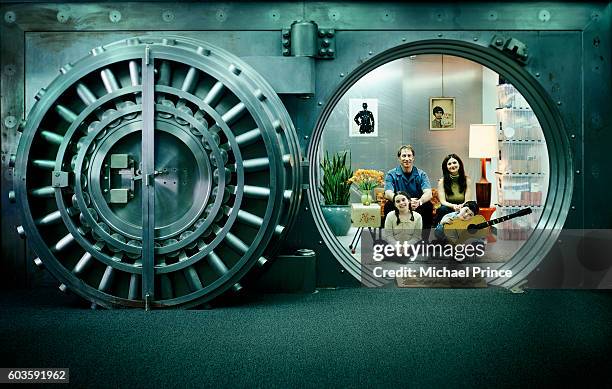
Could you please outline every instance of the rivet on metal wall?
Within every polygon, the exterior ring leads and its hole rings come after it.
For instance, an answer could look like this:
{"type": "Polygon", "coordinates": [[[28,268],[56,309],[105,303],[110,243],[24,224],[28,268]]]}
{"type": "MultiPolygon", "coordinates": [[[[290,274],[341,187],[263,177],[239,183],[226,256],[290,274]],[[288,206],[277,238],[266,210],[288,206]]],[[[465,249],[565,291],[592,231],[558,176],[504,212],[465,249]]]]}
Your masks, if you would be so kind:
{"type": "Polygon", "coordinates": [[[59,23],[66,23],[69,19],[70,17],[68,13],[69,12],[61,11],[57,13],[56,18],[57,19],[59,23]]]}
{"type": "Polygon", "coordinates": [[[116,23],[120,21],[122,17],[121,12],[120,12],[117,10],[113,10],[109,12],[109,20],[114,23],[116,23]]]}
{"type": "Polygon", "coordinates": [[[372,55],[373,53],[374,52],[370,51],[369,50],[368,55],[372,55]]]}
{"type": "Polygon", "coordinates": [[[540,77],[540,73],[538,72],[536,72],[535,75],[536,77],[540,77]]]}
{"type": "Polygon", "coordinates": [[[12,76],[16,74],[16,66],[13,64],[6,64],[4,68],[4,73],[8,76],[12,76]]]}
{"type": "Polygon", "coordinates": [[[543,22],[547,22],[551,17],[551,15],[549,11],[544,9],[544,10],[539,11],[538,15],[538,19],[543,22]]]}
{"type": "Polygon", "coordinates": [[[170,10],[164,10],[162,13],[162,20],[165,22],[172,22],[175,18],[175,13],[170,10]]]}
{"type": "Polygon", "coordinates": [[[340,13],[336,10],[330,10],[328,14],[328,18],[333,21],[336,21],[340,19],[340,13]]]}
{"type": "Polygon", "coordinates": [[[216,14],[216,18],[217,20],[222,22],[226,20],[227,17],[225,12],[222,10],[218,10],[216,14]]]}
{"type": "Polygon", "coordinates": [[[11,190],[8,194],[8,198],[10,203],[15,203],[16,201],[16,195],[15,191],[11,190]]]}
{"type": "Polygon", "coordinates": [[[562,105],[562,102],[561,101],[557,101],[557,105],[562,105]]]}
{"type": "Polygon", "coordinates": [[[307,140],[309,139],[309,136],[308,135],[304,135],[304,139],[307,140]]]}
{"type": "Polygon", "coordinates": [[[571,139],[575,139],[576,137],[576,135],[575,134],[571,134],[570,138],[571,136],[571,139]]]}
{"type": "Polygon", "coordinates": [[[502,46],[504,42],[503,41],[502,39],[496,39],[495,44],[497,46],[502,46]]]}
{"type": "Polygon", "coordinates": [[[275,9],[274,9],[269,12],[269,14],[270,18],[275,21],[278,21],[280,18],[280,14],[279,10],[275,9]]]}
{"type": "Polygon", "coordinates": [[[572,205],[571,208],[572,210],[576,210],[576,206],[572,205]]]}
{"type": "Polygon", "coordinates": [[[581,173],[581,171],[580,170],[576,170],[575,174],[576,173],[578,175],[582,174],[581,173]]]}
{"type": "Polygon", "coordinates": [[[7,116],[4,121],[4,124],[6,128],[10,129],[14,128],[17,124],[17,120],[15,116],[7,116]]]}
{"type": "Polygon", "coordinates": [[[11,11],[9,11],[4,14],[4,20],[7,24],[11,24],[15,22],[16,20],[16,16],[15,12],[11,11]]]}
{"type": "Polygon", "coordinates": [[[343,77],[346,75],[344,73],[339,73],[341,74],[338,76],[343,77]]]}
{"type": "Polygon", "coordinates": [[[321,102],[320,100],[318,103],[318,106],[322,106],[323,104],[322,100],[321,102]]]}

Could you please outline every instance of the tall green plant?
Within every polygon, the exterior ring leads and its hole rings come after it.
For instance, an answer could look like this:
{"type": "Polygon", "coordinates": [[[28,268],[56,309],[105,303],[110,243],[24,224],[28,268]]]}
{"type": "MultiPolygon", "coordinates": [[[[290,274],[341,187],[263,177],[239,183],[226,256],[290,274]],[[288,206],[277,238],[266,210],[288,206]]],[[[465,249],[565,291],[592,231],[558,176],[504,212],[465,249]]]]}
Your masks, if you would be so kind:
{"type": "Polygon", "coordinates": [[[327,150],[321,165],[323,172],[323,177],[321,183],[320,192],[323,196],[326,205],[348,205],[350,197],[350,188],[351,184],[348,180],[353,174],[351,167],[349,152],[340,153],[336,153],[330,158],[327,150]],[[347,155],[348,157],[348,165],[347,162],[347,155]]]}

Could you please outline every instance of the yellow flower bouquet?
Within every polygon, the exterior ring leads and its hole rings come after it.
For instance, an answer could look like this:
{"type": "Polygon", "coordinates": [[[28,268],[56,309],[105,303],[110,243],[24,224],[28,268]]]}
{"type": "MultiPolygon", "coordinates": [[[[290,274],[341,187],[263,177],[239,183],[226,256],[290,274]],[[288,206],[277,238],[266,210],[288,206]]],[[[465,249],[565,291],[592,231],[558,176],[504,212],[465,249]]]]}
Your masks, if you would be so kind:
{"type": "Polygon", "coordinates": [[[378,186],[382,186],[384,182],[383,178],[384,174],[382,171],[365,169],[359,169],[354,172],[352,177],[348,181],[349,183],[354,184],[362,191],[362,203],[365,205],[370,205],[372,201],[370,191],[378,186]]]}

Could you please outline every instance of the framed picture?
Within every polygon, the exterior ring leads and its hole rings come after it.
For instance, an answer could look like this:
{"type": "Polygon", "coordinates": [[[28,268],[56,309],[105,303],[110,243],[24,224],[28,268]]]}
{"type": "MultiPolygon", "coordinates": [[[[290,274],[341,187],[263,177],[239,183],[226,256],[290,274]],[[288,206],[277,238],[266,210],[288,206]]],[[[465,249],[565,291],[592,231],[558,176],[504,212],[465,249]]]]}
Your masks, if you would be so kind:
{"type": "Polygon", "coordinates": [[[455,98],[445,97],[432,97],[430,100],[429,110],[430,118],[429,120],[430,124],[430,130],[454,130],[456,127],[455,104],[455,98]]]}
{"type": "Polygon", "coordinates": [[[378,99],[370,98],[351,98],[349,101],[349,137],[378,137],[378,99]]]}

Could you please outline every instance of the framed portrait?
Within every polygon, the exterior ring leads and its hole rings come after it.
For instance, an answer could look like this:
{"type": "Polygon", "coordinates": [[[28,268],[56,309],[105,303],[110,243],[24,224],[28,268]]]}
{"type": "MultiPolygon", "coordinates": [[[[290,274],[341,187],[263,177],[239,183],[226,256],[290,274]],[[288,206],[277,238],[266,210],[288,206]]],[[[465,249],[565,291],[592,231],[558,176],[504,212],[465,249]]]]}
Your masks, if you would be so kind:
{"type": "Polygon", "coordinates": [[[349,137],[378,137],[378,99],[370,98],[351,98],[349,101],[349,137]]]}
{"type": "Polygon", "coordinates": [[[430,125],[430,130],[454,130],[456,127],[455,104],[455,98],[447,97],[430,97],[429,112],[430,117],[429,121],[430,125]]]}

